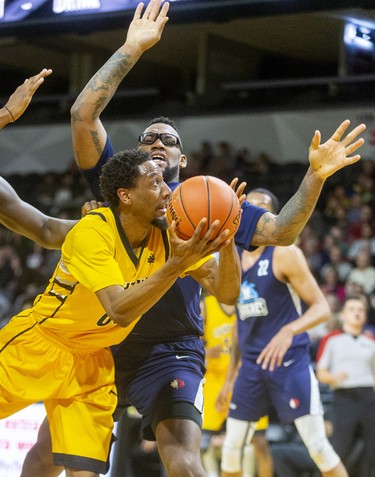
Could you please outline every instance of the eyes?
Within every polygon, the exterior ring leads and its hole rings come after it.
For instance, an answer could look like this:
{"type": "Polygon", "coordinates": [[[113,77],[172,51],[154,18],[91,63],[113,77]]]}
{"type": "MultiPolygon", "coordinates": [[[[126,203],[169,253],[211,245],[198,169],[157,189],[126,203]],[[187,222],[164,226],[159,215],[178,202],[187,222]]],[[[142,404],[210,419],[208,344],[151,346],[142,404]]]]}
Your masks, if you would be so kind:
{"type": "Polygon", "coordinates": [[[159,138],[163,144],[168,147],[172,147],[176,146],[181,149],[181,144],[179,139],[177,136],[170,133],[145,132],[140,135],[138,139],[141,144],[152,145],[159,138]]]}

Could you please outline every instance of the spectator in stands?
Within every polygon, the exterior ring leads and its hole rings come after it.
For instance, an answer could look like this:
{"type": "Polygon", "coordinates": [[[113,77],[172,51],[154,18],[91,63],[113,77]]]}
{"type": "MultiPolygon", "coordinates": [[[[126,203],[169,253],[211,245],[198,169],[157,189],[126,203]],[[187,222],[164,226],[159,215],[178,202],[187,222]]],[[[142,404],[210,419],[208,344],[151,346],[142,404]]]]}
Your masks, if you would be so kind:
{"type": "Polygon", "coordinates": [[[328,258],[329,262],[324,265],[321,270],[321,277],[324,277],[327,268],[334,267],[337,272],[339,281],[343,283],[347,278],[349,274],[353,267],[353,266],[345,257],[339,246],[335,244],[330,249],[328,253],[328,258]]]}
{"type": "Polygon", "coordinates": [[[371,257],[370,252],[367,248],[362,250],[358,254],[355,262],[356,266],[352,269],[348,276],[348,281],[355,283],[361,286],[364,292],[369,295],[375,291],[375,267],[371,265],[371,257]]]}
{"type": "Polygon", "coordinates": [[[336,268],[332,264],[328,264],[322,268],[321,272],[321,276],[320,287],[324,294],[326,295],[328,294],[335,295],[338,300],[341,303],[345,297],[345,289],[344,285],[342,281],[340,281],[338,273],[336,268]]]}
{"type": "Polygon", "coordinates": [[[348,228],[347,235],[347,239],[350,244],[355,240],[361,238],[361,229],[363,223],[368,223],[374,231],[375,229],[375,222],[373,210],[372,206],[368,204],[362,204],[360,210],[359,218],[356,222],[352,222],[348,228]]]}
{"type": "Polygon", "coordinates": [[[371,261],[373,261],[375,257],[375,237],[374,235],[375,231],[368,222],[364,222],[361,226],[360,230],[361,236],[353,241],[348,250],[347,254],[347,258],[352,261],[356,260],[358,255],[361,251],[365,249],[369,250],[371,257],[371,261]]]}
{"type": "Polygon", "coordinates": [[[375,436],[375,341],[363,333],[368,311],[364,299],[351,297],[346,300],[341,312],[343,327],[342,332],[334,334],[322,341],[318,354],[317,375],[319,380],[333,389],[333,431],[332,442],[334,447],[345,463],[352,447],[357,426],[361,426],[362,434],[365,445],[365,452],[361,477],[375,477],[375,454],[374,450],[375,436]]]}

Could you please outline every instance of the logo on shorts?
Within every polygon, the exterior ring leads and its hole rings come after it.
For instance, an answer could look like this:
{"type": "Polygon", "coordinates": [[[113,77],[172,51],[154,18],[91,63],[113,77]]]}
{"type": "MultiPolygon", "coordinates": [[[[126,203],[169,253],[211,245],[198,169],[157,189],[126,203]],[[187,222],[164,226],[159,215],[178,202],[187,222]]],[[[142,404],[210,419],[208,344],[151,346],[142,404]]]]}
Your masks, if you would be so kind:
{"type": "Polygon", "coordinates": [[[185,386],[185,382],[182,380],[178,378],[177,378],[172,381],[171,380],[170,386],[175,389],[180,389],[184,387],[185,386]]]}
{"type": "Polygon", "coordinates": [[[155,257],[154,253],[151,252],[147,260],[149,264],[150,263],[154,263],[155,261],[155,257]]]}
{"type": "Polygon", "coordinates": [[[296,398],[291,398],[289,402],[289,406],[293,409],[297,409],[299,407],[300,403],[298,399],[296,398]]]}
{"type": "Polygon", "coordinates": [[[290,360],[283,362],[283,366],[286,367],[288,367],[293,364],[295,360],[294,359],[290,359],[290,360]]]}

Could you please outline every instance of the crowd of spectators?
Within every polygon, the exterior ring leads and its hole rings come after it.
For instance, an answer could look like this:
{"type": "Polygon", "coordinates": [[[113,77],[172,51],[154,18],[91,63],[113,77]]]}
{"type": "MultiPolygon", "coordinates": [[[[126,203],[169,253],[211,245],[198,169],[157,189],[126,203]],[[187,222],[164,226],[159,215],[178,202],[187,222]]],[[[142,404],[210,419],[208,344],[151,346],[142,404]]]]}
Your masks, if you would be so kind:
{"type": "MultiPolygon", "coordinates": [[[[360,292],[366,297],[370,306],[368,331],[375,334],[375,221],[375,160],[363,159],[358,163],[344,169],[328,180],[315,212],[300,236],[299,244],[305,254],[311,269],[332,307],[332,321],[328,324],[328,328],[338,326],[335,314],[346,296],[360,292]]],[[[190,155],[187,169],[182,170],[182,180],[197,174],[215,175],[228,182],[235,176],[247,182],[247,190],[259,186],[267,188],[277,195],[282,206],[296,190],[307,168],[305,163],[278,164],[264,153],[254,154],[246,148],[235,149],[231,144],[224,142],[215,144],[205,141],[198,150],[190,155]]],[[[0,226],[0,325],[4,323],[21,308],[28,306],[38,290],[45,285],[59,257],[59,252],[45,250],[0,226]]],[[[68,218],[80,218],[82,206],[91,196],[76,166],[73,162],[64,173],[56,173],[17,175],[6,177],[22,198],[48,214],[68,218]]],[[[313,341],[328,330],[326,325],[312,332],[313,341]]]]}

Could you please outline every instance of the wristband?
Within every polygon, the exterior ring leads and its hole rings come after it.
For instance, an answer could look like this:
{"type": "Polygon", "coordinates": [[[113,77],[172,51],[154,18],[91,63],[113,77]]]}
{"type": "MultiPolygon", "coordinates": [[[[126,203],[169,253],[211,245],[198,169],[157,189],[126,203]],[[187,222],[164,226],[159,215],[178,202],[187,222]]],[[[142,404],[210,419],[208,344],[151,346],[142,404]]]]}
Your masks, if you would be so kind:
{"type": "Polygon", "coordinates": [[[12,121],[10,121],[14,123],[15,121],[14,117],[12,113],[9,108],[5,105],[4,106],[5,110],[6,109],[10,116],[12,121]]]}

